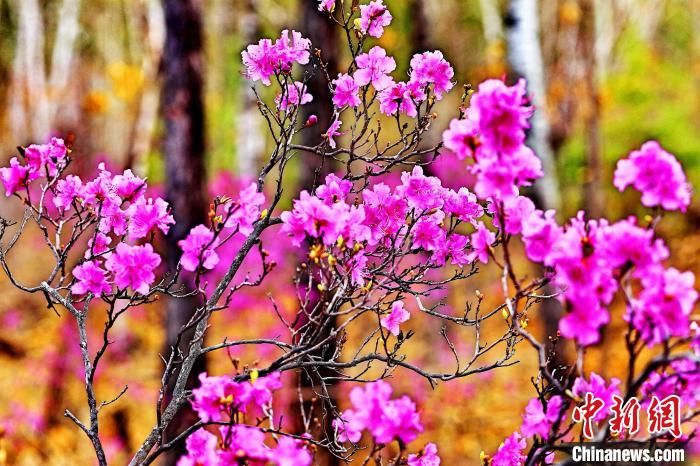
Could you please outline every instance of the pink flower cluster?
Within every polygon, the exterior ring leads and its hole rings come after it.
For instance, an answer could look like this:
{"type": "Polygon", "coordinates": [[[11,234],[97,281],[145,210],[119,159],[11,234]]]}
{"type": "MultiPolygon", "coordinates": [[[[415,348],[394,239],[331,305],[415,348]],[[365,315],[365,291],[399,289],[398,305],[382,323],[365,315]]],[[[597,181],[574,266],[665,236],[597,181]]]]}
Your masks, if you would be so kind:
{"type": "Polygon", "coordinates": [[[68,152],[63,139],[53,137],[49,143],[40,145],[35,144],[31,145],[24,149],[23,154],[25,163],[23,165],[17,157],[13,157],[10,161],[10,166],[6,167],[0,168],[0,180],[3,184],[5,189],[5,193],[7,197],[11,196],[19,191],[28,187],[30,182],[45,176],[52,178],[67,165],[68,161],[67,153],[68,152]]]}
{"type": "MultiPolygon", "coordinates": [[[[242,58],[246,71],[246,76],[253,81],[261,81],[265,86],[270,86],[272,76],[279,74],[287,74],[291,72],[294,63],[304,65],[309,62],[309,50],[311,45],[310,40],[302,37],[301,33],[294,31],[283,30],[280,37],[274,43],[269,39],[262,39],[256,44],[249,45],[242,53],[242,58]]],[[[304,101],[303,96],[299,101],[304,101]]]]}
{"type": "Polygon", "coordinates": [[[525,81],[521,80],[513,86],[506,86],[502,80],[491,79],[481,83],[462,119],[454,119],[443,135],[444,147],[461,159],[472,158],[475,162],[469,169],[477,177],[475,192],[482,199],[492,198],[504,200],[518,195],[518,187],[530,185],[533,180],[542,176],[541,162],[531,149],[525,145],[525,135],[533,109],[527,98],[525,81]]]}
{"type": "Polygon", "coordinates": [[[694,275],[689,272],[682,273],[673,268],[665,268],[662,263],[668,256],[668,250],[662,240],[654,237],[653,230],[639,226],[633,217],[610,224],[605,220],[586,220],[581,213],[565,227],[559,227],[552,212],[536,211],[522,222],[522,232],[526,253],[531,260],[544,263],[555,270],[555,283],[564,288],[563,296],[569,312],[560,320],[560,331],[563,336],[574,339],[581,345],[590,345],[599,341],[599,329],[611,320],[607,309],[619,287],[618,278],[629,272],[641,286],[639,294],[629,297],[630,305],[624,319],[631,321],[648,345],[657,344],[671,337],[688,337],[690,330],[689,317],[698,296],[694,288],[694,275]]]}
{"type": "Polygon", "coordinates": [[[314,196],[304,190],[294,204],[293,210],[280,214],[283,224],[282,231],[292,237],[292,243],[299,247],[305,239],[309,238],[329,249],[334,259],[347,269],[354,284],[361,285],[364,281],[364,270],[369,258],[377,256],[403,243],[400,239],[409,234],[411,241],[411,248],[423,250],[430,254],[430,261],[437,265],[443,265],[449,260],[453,265],[464,266],[476,260],[488,261],[489,248],[495,240],[495,235],[477,220],[484,212],[475,195],[462,187],[458,192],[442,186],[438,178],[425,176],[419,166],[412,171],[401,174],[401,184],[393,189],[381,182],[362,192],[363,203],[352,203],[347,200],[353,184],[332,174],[326,178],[326,183],[318,187],[314,196]],[[468,222],[476,226],[476,231],[471,237],[457,233],[451,227],[461,222],[468,222]]]}
{"type": "Polygon", "coordinates": [[[157,230],[166,235],[174,222],[167,203],[161,198],[149,198],[145,196],[146,182],[128,170],[120,175],[113,175],[100,163],[98,176],[85,184],[78,176],[69,176],[58,181],[54,190],[53,203],[63,215],[69,215],[68,211],[74,210],[84,216],[93,216],[97,224],[97,229],[90,238],[85,255],[86,261],[74,268],[73,275],[76,280],[71,289],[73,293],[80,295],[88,293],[99,295],[111,292],[113,283],[120,290],[130,289],[143,295],[148,294],[155,279],[155,271],[161,262],[161,258],[153,249],[152,244],[129,244],[125,241],[137,242],[150,239],[157,230]],[[114,237],[117,241],[116,248],[109,249],[114,237]]]}
{"type": "Polygon", "coordinates": [[[545,408],[542,402],[539,398],[532,398],[526,407],[521,428],[521,432],[525,438],[530,438],[537,435],[545,439],[549,437],[550,431],[554,425],[560,418],[561,413],[563,409],[563,398],[556,395],[549,398],[545,408]]]}
{"type": "Polygon", "coordinates": [[[281,388],[280,373],[273,373],[264,377],[260,377],[252,381],[236,382],[229,376],[210,376],[204,373],[199,375],[200,387],[192,390],[193,399],[192,404],[194,410],[203,422],[215,421],[216,422],[230,420],[235,413],[244,413],[251,409],[263,410],[272,402],[272,392],[281,388]]]}
{"type": "Polygon", "coordinates": [[[241,190],[237,201],[231,201],[226,205],[225,212],[222,216],[223,225],[217,225],[215,231],[204,225],[198,225],[192,228],[185,239],[177,242],[183,252],[180,262],[182,269],[193,272],[201,268],[211,270],[219,263],[220,258],[216,250],[221,243],[219,236],[224,233],[227,237],[238,234],[245,237],[251,234],[253,230],[253,224],[260,218],[262,205],[266,202],[264,194],[257,191],[257,183],[251,183],[245,189],[241,190]]]}
{"type": "Polygon", "coordinates": [[[220,437],[204,429],[199,429],[186,440],[187,454],[178,461],[178,466],[232,466],[240,464],[290,466],[311,466],[313,458],[304,442],[284,435],[279,436],[274,447],[268,447],[266,434],[260,427],[238,424],[238,414],[256,410],[261,413],[272,404],[273,391],[281,388],[280,373],[273,373],[263,377],[253,376],[250,381],[237,382],[226,376],[209,376],[204,372],[200,377],[200,386],[192,391],[192,406],[202,422],[225,423],[218,429],[220,437]]]}
{"type": "Polygon", "coordinates": [[[360,441],[363,431],[367,430],[371,435],[376,443],[387,444],[398,439],[405,443],[409,443],[416,439],[423,429],[416,407],[412,400],[406,396],[392,399],[392,387],[383,380],[366,384],[364,387],[355,387],[350,393],[352,408],[344,411],[341,416],[333,421],[333,425],[336,430],[339,441],[356,443],[360,441]]]}
{"type": "Polygon", "coordinates": [[[269,446],[264,442],[267,440],[265,432],[259,428],[245,425],[226,425],[218,428],[219,436],[201,428],[186,439],[187,454],[179,459],[177,466],[237,466],[243,464],[254,466],[311,466],[314,457],[305,446],[305,442],[283,435],[279,436],[274,447],[269,446]]]}
{"type": "Polygon", "coordinates": [[[641,203],[649,208],[659,206],[666,210],[678,210],[685,212],[690,203],[691,189],[681,165],[673,155],[665,151],[657,141],[648,141],[638,150],[631,152],[628,158],[619,160],[614,175],[614,186],[623,192],[628,186],[632,186],[642,194],[641,203]]]}

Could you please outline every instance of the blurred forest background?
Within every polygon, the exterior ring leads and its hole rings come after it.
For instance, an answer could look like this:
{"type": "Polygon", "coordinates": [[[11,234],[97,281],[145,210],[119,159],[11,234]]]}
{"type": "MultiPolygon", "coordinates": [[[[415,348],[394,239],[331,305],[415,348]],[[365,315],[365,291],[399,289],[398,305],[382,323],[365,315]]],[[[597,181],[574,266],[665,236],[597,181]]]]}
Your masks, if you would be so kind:
{"type": "MultiPolygon", "coordinates": [[[[18,145],[43,142],[52,134],[65,136],[74,148],[75,172],[90,174],[102,160],[115,170],[131,168],[167,194],[182,228],[201,222],[208,202],[192,193],[207,189],[212,194],[234,194],[240,180],[254,175],[270,144],[251,89],[241,73],[240,52],[249,43],[277,35],[280,28],[300,29],[333,62],[342,66],[348,60],[313,0],[0,0],[0,159],[5,165],[18,145]],[[178,102],[178,92],[186,92],[186,103],[178,102]]],[[[378,43],[396,57],[402,74],[413,52],[440,48],[455,67],[457,81],[476,85],[485,78],[526,76],[538,110],[531,142],[553,167],[541,192],[545,206],[560,208],[560,221],[583,209],[615,219],[630,213],[643,213],[636,194],[614,192],[611,176],[615,161],[648,139],[657,139],[681,160],[694,187],[700,186],[700,0],[385,0],[395,19],[378,43]]],[[[58,317],[37,299],[18,294],[3,276],[0,287],[0,465],[60,465],[93,464],[89,444],[62,414],[66,406],[80,414],[83,401],[80,364],[71,320],[58,317]]],[[[424,438],[437,442],[445,465],[478,465],[480,451],[492,451],[516,428],[526,401],[534,394],[527,374],[535,374],[533,354],[522,348],[517,366],[441,386],[435,389],[400,372],[391,381],[398,391],[410,388],[422,408],[427,426],[424,438]]],[[[129,392],[105,413],[104,439],[113,464],[123,464],[152,424],[161,363],[157,355],[166,342],[178,310],[162,305],[129,314],[99,375],[102,397],[109,400],[128,382],[129,392]]],[[[275,318],[268,301],[251,296],[216,318],[212,338],[263,334],[275,318]]],[[[700,204],[696,198],[688,215],[663,222],[661,232],[669,241],[678,267],[700,273],[700,204]]],[[[485,272],[467,289],[451,290],[445,301],[459,308],[479,290],[498,299],[498,278],[485,272]]],[[[585,368],[613,377],[623,357],[615,343],[592,349],[599,366],[585,368]]],[[[39,278],[43,260],[30,240],[13,260],[23,265],[25,279],[39,278]]],[[[440,332],[436,328],[432,335],[422,335],[411,357],[449,363],[452,353],[432,351],[440,332]]],[[[309,188],[310,162],[301,156],[288,179],[289,184],[309,188]]],[[[457,161],[445,160],[434,169],[453,183],[467,183],[466,172],[453,169],[457,161]]],[[[209,372],[220,374],[232,370],[229,358],[207,360],[209,372]]],[[[0,216],[17,217],[18,206],[2,197],[0,216]]],[[[541,334],[552,327],[547,312],[531,321],[541,334]]],[[[324,92],[314,90],[314,110],[323,121],[324,92]]],[[[451,113],[439,117],[431,137],[438,141],[451,113]]],[[[618,302],[609,333],[620,332],[622,307],[618,302]]],[[[262,355],[240,353],[234,355],[252,366],[262,355]]],[[[459,89],[442,108],[458,106],[459,89]]],[[[279,301],[293,307],[291,290],[279,301]]],[[[179,233],[162,248],[171,252],[179,233]]]]}

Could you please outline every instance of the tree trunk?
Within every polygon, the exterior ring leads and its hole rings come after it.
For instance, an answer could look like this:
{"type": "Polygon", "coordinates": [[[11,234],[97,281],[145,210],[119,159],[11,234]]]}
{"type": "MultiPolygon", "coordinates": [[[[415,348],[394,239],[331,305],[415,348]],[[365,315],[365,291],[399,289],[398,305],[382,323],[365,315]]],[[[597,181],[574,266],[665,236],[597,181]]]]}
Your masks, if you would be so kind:
{"type": "MultiPolygon", "coordinates": [[[[537,7],[537,0],[511,0],[506,21],[506,35],[508,47],[508,57],[514,72],[527,80],[528,89],[535,109],[528,135],[528,144],[537,154],[542,162],[544,177],[537,181],[534,187],[533,197],[537,206],[542,209],[558,209],[561,203],[559,187],[554,156],[550,141],[550,124],[547,116],[546,99],[545,71],[539,35],[539,17],[537,7]]],[[[557,334],[558,326],[562,310],[559,302],[553,299],[547,299],[541,304],[540,309],[544,323],[544,340],[550,342],[549,349],[553,349],[553,337],[557,334]]],[[[567,360],[559,351],[551,366],[560,365],[567,360]]],[[[553,290],[550,286],[544,288],[544,294],[551,294],[553,290]]]]}
{"type": "Polygon", "coordinates": [[[531,128],[528,135],[528,144],[537,154],[542,162],[544,176],[536,182],[534,189],[541,207],[547,209],[558,209],[560,205],[560,195],[554,157],[550,142],[550,125],[547,115],[545,73],[539,35],[539,17],[537,9],[537,0],[511,0],[506,21],[506,34],[509,52],[509,60],[514,71],[517,75],[525,78],[535,111],[531,121],[531,128]]]}
{"type": "MultiPolygon", "coordinates": [[[[166,36],[162,65],[162,109],[165,126],[164,146],[166,179],[165,193],[176,221],[167,238],[167,263],[170,271],[174,271],[181,256],[177,242],[184,238],[192,227],[205,222],[206,217],[205,184],[205,137],[203,93],[203,42],[200,5],[199,0],[163,0],[166,36]]],[[[165,354],[169,355],[183,325],[189,321],[199,303],[194,299],[171,299],[167,302],[166,341],[165,354]]],[[[167,436],[171,438],[180,430],[193,421],[194,415],[187,405],[168,429],[167,436]]],[[[189,385],[194,385],[198,374],[204,370],[204,361],[200,360],[191,373],[189,385]]],[[[180,445],[166,459],[165,464],[174,464],[178,455],[182,453],[185,445],[180,445]]],[[[188,350],[188,345],[181,343],[179,350],[185,354],[188,350]]],[[[181,341],[188,341],[191,335],[185,334],[181,341]]],[[[171,378],[171,383],[178,377],[176,372],[171,378]]],[[[190,285],[183,281],[184,286],[190,285]]]]}
{"type": "Polygon", "coordinates": [[[604,204],[604,198],[601,185],[602,172],[601,155],[600,102],[597,81],[596,67],[595,34],[595,9],[593,0],[581,0],[582,23],[581,28],[581,45],[587,101],[584,107],[585,163],[585,172],[583,206],[591,218],[599,218],[604,204]]]}
{"type": "MultiPolygon", "coordinates": [[[[315,126],[301,132],[301,144],[314,147],[321,142],[321,134],[326,131],[332,120],[332,96],[326,76],[312,50],[311,61],[307,68],[311,74],[308,84],[308,92],[312,95],[314,100],[310,103],[303,106],[300,120],[304,122],[311,115],[316,115],[319,119],[315,126]]],[[[311,40],[312,48],[322,49],[322,59],[327,65],[328,74],[333,80],[337,73],[338,38],[336,27],[325,15],[318,11],[318,2],[314,0],[301,0],[301,6],[302,23],[301,28],[305,36],[311,40]]],[[[317,155],[309,153],[302,153],[299,184],[304,189],[310,190],[324,180],[326,175],[332,171],[332,161],[323,159],[317,155]]]]}

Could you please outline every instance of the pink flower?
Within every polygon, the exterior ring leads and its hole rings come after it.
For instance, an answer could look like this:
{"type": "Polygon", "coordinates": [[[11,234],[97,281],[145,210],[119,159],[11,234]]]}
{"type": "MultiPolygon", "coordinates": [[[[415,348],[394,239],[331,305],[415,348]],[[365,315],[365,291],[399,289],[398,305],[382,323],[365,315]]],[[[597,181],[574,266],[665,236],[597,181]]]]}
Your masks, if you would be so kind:
{"type": "Polygon", "coordinates": [[[527,256],[534,262],[542,262],[546,264],[551,264],[549,257],[553,247],[557,242],[563,233],[563,229],[558,225],[555,218],[556,213],[553,209],[545,212],[538,210],[531,215],[523,220],[522,229],[523,239],[527,256]]]}
{"type": "Polygon", "coordinates": [[[475,232],[471,235],[470,239],[472,250],[472,252],[468,255],[470,263],[478,259],[482,263],[487,264],[489,260],[489,249],[496,239],[495,234],[488,229],[483,222],[478,222],[475,232]]]}
{"type": "Polygon", "coordinates": [[[523,453],[523,451],[527,445],[526,440],[522,438],[518,432],[515,432],[502,443],[495,454],[492,456],[490,466],[524,466],[526,457],[523,453]]]}
{"type": "Polygon", "coordinates": [[[525,81],[521,79],[513,86],[506,86],[503,81],[496,79],[492,79],[482,82],[478,87],[478,91],[471,97],[471,106],[467,114],[467,118],[471,119],[477,124],[483,145],[489,151],[503,155],[509,155],[521,150],[525,140],[525,130],[530,127],[528,120],[534,111],[527,99],[525,81]]]}
{"type": "Polygon", "coordinates": [[[410,64],[411,68],[411,81],[419,83],[423,87],[432,83],[436,98],[439,100],[454,86],[452,79],[454,76],[454,71],[450,64],[443,58],[443,54],[439,51],[433,51],[414,55],[411,60],[410,64]]]}
{"type": "Polygon", "coordinates": [[[363,388],[357,387],[350,392],[350,398],[353,408],[342,413],[341,418],[334,420],[333,424],[338,433],[338,440],[356,442],[360,440],[362,430],[367,429],[378,443],[387,444],[397,438],[406,443],[412,442],[423,429],[414,403],[406,396],[391,400],[392,387],[382,380],[367,384],[363,388]]]}
{"type": "Polygon", "coordinates": [[[270,39],[262,39],[256,44],[250,44],[242,54],[242,59],[243,63],[246,68],[246,77],[253,81],[261,81],[264,85],[269,86],[271,82],[270,78],[275,74],[277,65],[277,57],[276,48],[270,39]]]}
{"type": "Polygon", "coordinates": [[[333,100],[334,105],[339,108],[344,106],[357,107],[361,102],[359,95],[359,88],[358,83],[356,83],[352,76],[345,74],[339,74],[337,79],[332,81],[334,91],[333,100]]]}
{"type": "Polygon", "coordinates": [[[25,150],[25,156],[27,164],[31,172],[37,176],[44,176],[48,171],[48,175],[52,177],[57,175],[59,169],[63,169],[67,162],[66,158],[67,150],[63,139],[57,138],[52,138],[48,144],[37,145],[35,144],[28,146],[25,150]]]}
{"type": "Polygon", "coordinates": [[[329,144],[330,148],[335,149],[336,147],[336,142],[334,138],[339,136],[342,134],[339,130],[342,123],[337,117],[331,124],[324,135],[323,133],[323,138],[327,140],[329,144]]]}
{"type": "Polygon", "coordinates": [[[605,227],[602,233],[606,239],[601,246],[611,268],[616,268],[633,264],[638,269],[643,269],[658,264],[669,257],[669,252],[661,239],[654,238],[654,230],[637,226],[636,218],[632,217],[605,227]]]}
{"type": "Polygon", "coordinates": [[[333,12],[335,8],[336,0],[319,0],[319,5],[318,7],[319,11],[325,11],[331,13],[333,12]]]}
{"type": "MultiPolygon", "coordinates": [[[[505,218],[505,222],[504,231],[508,234],[520,234],[523,228],[523,222],[529,220],[535,211],[535,206],[532,200],[524,196],[518,196],[505,199],[503,202],[503,211],[505,218]]],[[[497,215],[494,219],[494,226],[500,226],[500,220],[497,215]]]]}
{"type": "Polygon", "coordinates": [[[461,160],[469,157],[473,157],[480,143],[479,140],[478,127],[475,122],[468,118],[463,119],[453,119],[450,123],[449,128],[443,132],[443,141],[445,148],[451,151],[461,160]]]}
{"type": "Polygon", "coordinates": [[[118,204],[111,202],[105,202],[100,209],[101,216],[102,218],[99,227],[100,232],[107,234],[111,232],[120,236],[126,233],[128,226],[128,216],[126,211],[120,208],[118,204]]]}
{"type": "Polygon", "coordinates": [[[388,57],[385,50],[381,47],[375,46],[367,53],[360,54],[356,57],[355,62],[358,68],[353,75],[355,82],[362,87],[371,83],[378,92],[392,85],[394,80],[388,75],[396,69],[396,63],[393,57],[388,57]]]}
{"type": "Polygon", "coordinates": [[[89,259],[101,255],[107,251],[111,242],[111,238],[108,236],[98,231],[95,235],[88,240],[87,249],[84,255],[84,258],[89,259]]]}
{"type": "Polygon", "coordinates": [[[10,161],[10,166],[6,167],[0,168],[0,178],[5,188],[5,193],[8,198],[21,189],[26,187],[31,180],[30,169],[26,166],[22,166],[16,157],[13,157],[10,161]]]}
{"type": "Polygon", "coordinates": [[[443,194],[446,190],[441,185],[440,179],[430,176],[424,176],[422,167],[416,165],[411,173],[403,172],[401,176],[401,185],[397,190],[397,194],[406,198],[409,206],[421,211],[442,207],[443,203],[443,194]]]}
{"type": "Polygon", "coordinates": [[[301,33],[293,30],[291,32],[285,29],[281,33],[280,38],[276,41],[275,46],[279,62],[279,68],[283,71],[291,70],[292,63],[297,63],[301,65],[308,64],[310,56],[309,50],[311,45],[311,41],[303,37],[301,33]]]}
{"type": "Polygon", "coordinates": [[[595,414],[594,420],[599,422],[605,419],[611,411],[610,409],[614,403],[613,396],[620,395],[620,380],[616,378],[612,378],[609,384],[599,375],[592,371],[587,382],[583,377],[578,377],[573,383],[572,392],[580,398],[584,398],[586,393],[592,393],[594,397],[603,400],[605,406],[595,414]]]}
{"type": "Polygon", "coordinates": [[[261,208],[265,202],[265,195],[257,190],[257,184],[253,182],[244,189],[240,191],[238,201],[234,203],[230,208],[228,217],[225,223],[225,227],[230,228],[237,228],[240,233],[245,236],[249,236],[253,231],[253,224],[261,217],[261,208]]]}
{"type": "Polygon", "coordinates": [[[291,106],[295,107],[306,104],[313,101],[313,96],[305,91],[309,90],[303,82],[296,81],[287,86],[286,86],[282,93],[277,95],[275,101],[279,109],[285,111],[291,106]]]}
{"type": "Polygon", "coordinates": [[[478,203],[476,195],[463,186],[456,192],[450,189],[445,191],[443,195],[444,201],[443,209],[445,213],[457,217],[459,220],[475,224],[477,219],[483,215],[484,211],[481,205],[478,203]]]}
{"type": "Polygon", "coordinates": [[[110,293],[111,287],[106,278],[106,273],[95,261],[87,261],[80,265],[75,267],[72,272],[77,281],[70,289],[74,294],[81,295],[91,293],[96,296],[99,296],[103,293],[110,293]]]}
{"type": "Polygon", "coordinates": [[[445,247],[446,233],[439,224],[442,221],[443,215],[441,211],[431,216],[420,218],[416,223],[413,229],[413,242],[412,246],[415,248],[421,248],[427,251],[439,251],[445,247]]]}
{"type": "Polygon", "coordinates": [[[408,457],[408,466],[440,466],[441,461],[437,453],[437,446],[433,443],[428,443],[419,454],[410,454],[408,457]]]}
{"type": "Polygon", "coordinates": [[[576,341],[579,345],[584,346],[592,345],[598,342],[600,338],[600,328],[609,323],[610,319],[609,313],[600,307],[599,303],[594,303],[589,300],[587,304],[575,306],[571,311],[561,318],[559,325],[559,329],[562,336],[576,341]],[[591,307],[586,308],[589,303],[591,307]]]}
{"type": "Polygon", "coordinates": [[[197,270],[200,266],[210,270],[214,268],[219,261],[219,257],[215,250],[219,243],[218,238],[214,240],[214,232],[204,225],[198,225],[191,229],[188,235],[184,240],[180,240],[178,243],[183,252],[180,262],[184,269],[192,272],[197,270]]]}
{"type": "Polygon", "coordinates": [[[404,83],[403,81],[398,83],[390,84],[379,93],[380,110],[383,114],[390,115],[394,115],[398,112],[405,114],[411,118],[417,117],[417,109],[416,104],[425,100],[426,96],[419,83],[415,82],[404,83]]]}
{"type": "Polygon", "coordinates": [[[631,321],[649,347],[665,341],[672,337],[688,337],[690,332],[690,317],[699,295],[694,288],[695,278],[692,272],[681,272],[674,268],[663,269],[659,268],[649,272],[641,278],[643,288],[638,297],[634,298],[625,316],[626,321],[631,321]]]}
{"type": "Polygon", "coordinates": [[[265,434],[260,428],[244,425],[226,425],[220,427],[221,437],[226,440],[226,443],[220,452],[220,465],[237,465],[264,466],[269,464],[272,452],[265,443],[265,434]]]}
{"type": "Polygon", "coordinates": [[[117,244],[116,250],[107,259],[105,263],[105,268],[114,274],[114,283],[118,288],[123,289],[130,287],[136,292],[144,295],[148,294],[150,286],[155,279],[154,271],[161,261],[160,256],[154,252],[151,244],[147,244],[140,246],[130,246],[124,243],[117,244]]]}
{"type": "Polygon", "coordinates": [[[55,206],[61,209],[67,209],[71,207],[74,201],[78,200],[82,196],[83,188],[82,180],[77,176],[73,175],[69,175],[64,179],[59,180],[56,185],[56,194],[53,200],[55,206]]]}
{"type": "Polygon", "coordinates": [[[398,336],[400,331],[399,325],[409,320],[410,318],[410,312],[404,308],[404,305],[402,301],[397,301],[392,304],[391,312],[387,315],[381,318],[380,321],[381,325],[389,331],[393,336],[398,336]]]}
{"type": "Polygon", "coordinates": [[[217,437],[203,429],[199,429],[187,438],[186,445],[187,455],[178,460],[177,466],[219,466],[220,464],[218,457],[217,449],[219,442],[217,437]]]}
{"type": "Polygon", "coordinates": [[[387,7],[383,4],[383,0],[373,0],[367,5],[360,5],[360,30],[363,34],[367,34],[373,37],[378,38],[382,36],[384,32],[384,27],[389,25],[393,18],[387,7]]]}
{"type": "Polygon", "coordinates": [[[146,187],[146,183],[144,179],[135,176],[131,170],[127,169],[121,175],[117,175],[113,177],[112,181],[116,194],[124,200],[132,200],[136,195],[143,194],[142,189],[146,187]]]}
{"type": "Polygon", "coordinates": [[[524,437],[529,438],[538,435],[543,438],[548,438],[551,429],[560,416],[563,400],[560,396],[552,396],[547,403],[546,412],[540,399],[536,398],[531,399],[526,408],[523,418],[523,424],[521,430],[524,437]]]}
{"type": "Polygon", "coordinates": [[[160,198],[146,200],[144,197],[140,197],[137,201],[128,208],[127,213],[129,217],[129,224],[128,228],[129,238],[133,240],[144,238],[155,229],[159,229],[163,234],[167,234],[171,225],[176,223],[173,217],[169,212],[169,207],[167,202],[160,198]]]}
{"type": "Polygon", "coordinates": [[[270,78],[277,73],[291,71],[293,64],[297,63],[303,65],[308,63],[309,57],[310,41],[302,37],[301,33],[293,31],[283,30],[279,39],[273,44],[270,39],[262,39],[257,44],[250,44],[242,54],[243,63],[246,68],[246,76],[253,81],[260,81],[268,87],[271,83],[270,78]]]}
{"type": "Polygon", "coordinates": [[[648,141],[639,150],[631,152],[628,158],[618,161],[614,177],[614,184],[617,189],[622,191],[630,185],[642,193],[641,201],[644,206],[651,207],[660,206],[666,210],[678,210],[685,212],[690,203],[691,189],[681,165],[673,155],[667,152],[655,141],[648,141]]]}
{"type": "Polygon", "coordinates": [[[251,383],[235,383],[230,377],[224,376],[208,376],[206,372],[199,375],[200,386],[192,390],[192,408],[203,422],[215,421],[215,422],[227,420],[230,412],[234,410],[245,412],[247,406],[251,400],[251,383]]]}
{"type": "Polygon", "coordinates": [[[283,435],[279,437],[277,446],[271,451],[271,457],[275,465],[280,466],[311,466],[313,461],[313,457],[309,451],[305,447],[302,441],[283,435]]]}
{"type": "Polygon", "coordinates": [[[326,176],[325,183],[317,187],[315,193],[318,198],[326,202],[326,204],[331,205],[340,201],[344,201],[350,192],[353,186],[352,181],[341,179],[333,173],[326,176]]]}
{"type": "Polygon", "coordinates": [[[406,215],[408,211],[408,205],[405,198],[391,193],[391,189],[383,183],[379,183],[372,188],[363,190],[362,195],[364,200],[365,214],[365,224],[370,228],[372,236],[372,243],[376,243],[385,238],[389,239],[398,233],[405,224],[406,215]]]}

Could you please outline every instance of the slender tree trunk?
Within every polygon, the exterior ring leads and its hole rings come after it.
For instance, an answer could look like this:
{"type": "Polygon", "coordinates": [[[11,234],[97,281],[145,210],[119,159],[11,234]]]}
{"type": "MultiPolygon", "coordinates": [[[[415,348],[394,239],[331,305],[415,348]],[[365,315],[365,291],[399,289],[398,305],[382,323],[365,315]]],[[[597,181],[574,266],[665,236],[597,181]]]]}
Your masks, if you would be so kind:
{"type": "Polygon", "coordinates": [[[584,107],[585,156],[584,208],[592,218],[599,218],[602,213],[602,208],[604,204],[604,198],[601,183],[602,174],[601,153],[600,102],[597,81],[596,67],[595,9],[593,0],[581,0],[582,23],[581,28],[581,53],[584,64],[583,70],[587,97],[587,101],[584,107]]]}
{"type": "Polygon", "coordinates": [[[537,0],[511,0],[506,22],[506,34],[509,52],[509,60],[514,72],[527,80],[528,86],[535,112],[531,120],[531,127],[528,137],[528,143],[541,159],[543,167],[544,175],[535,185],[535,192],[543,208],[552,208],[557,209],[560,205],[560,196],[554,156],[550,143],[550,124],[547,116],[545,71],[541,49],[539,34],[539,17],[537,9],[537,0]]]}
{"type": "MultiPolygon", "coordinates": [[[[176,267],[181,253],[177,242],[185,237],[192,227],[205,221],[206,216],[205,187],[205,120],[203,98],[203,41],[200,4],[199,0],[163,0],[166,34],[166,38],[162,64],[162,109],[165,126],[164,148],[166,177],[165,190],[176,221],[167,238],[167,263],[171,273],[176,267]]],[[[195,299],[168,299],[166,325],[166,354],[170,354],[170,348],[175,345],[181,328],[192,316],[198,304],[195,299]]],[[[186,406],[166,434],[171,437],[194,419],[190,409],[186,406]]],[[[198,374],[204,370],[204,361],[200,360],[190,376],[190,384],[194,385],[198,374]]],[[[174,464],[177,455],[183,451],[182,446],[167,457],[166,464],[174,464]]],[[[188,346],[182,342],[178,350],[183,353],[188,352],[188,346]]],[[[182,340],[187,343],[190,335],[186,334],[182,340]]],[[[177,378],[177,373],[171,377],[171,383],[177,378]]]]}
{"type": "Polygon", "coordinates": [[[408,10],[412,12],[411,36],[410,36],[412,51],[414,53],[419,53],[424,52],[430,49],[430,42],[428,33],[429,27],[425,4],[427,0],[410,0],[408,10]]]}
{"type": "MultiPolygon", "coordinates": [[[[319,65],[314,53],[312,53],[311,61],[307,68],[311,74],[308,84],[308,92],[315,98],[312,102],[302,107],[301,122],[305,121],[311,115],[316,115],[318,119],[317,125],[301,132],[301,144],[308,146],[317,146],[321,141],[321,134],[326,131],[332,120],[332,95],[324,72],[319,65]]],[[[305,36],[311,40],[312,48],[322,49],[322,59],[327,65],[328,74],[333,80],[337,72],[338,38],[334,24],[324,15],[318,11],[318,2],[314,0],[301,0],[301,6],[302,23],[301,28],[305,36]]],[[[302,153],[299,185],[305,189],[310,189],[322,182],[326,175],[332,171],[332,162],[310,153],[302,153]]]]}
{"type": "MultiPolygon", "coordinates": [[[[545,69],[539,34],[539,16],[537,8],[537,0],[511,0],[506,21],[506,34],[509,60],[514,72],[527,80],[528,87],[535,110],[531,123],[531,128],[528,135],[528,144],[537,154],[542,162],[544,176],[534,186],[534,201],[540,209],[558,209],[561,203],[559,187],[554,156],[550,141],[550,125],[547,114],[546,99],[545,69]]],[[[553,338],[557,333],[561,312],[561,305],[555,300],[544,300],[540,307],[544,323],[544,340],[550,342],[549,349],[553,349],[553,338]]],[[[553,367],[563,363],[567,360],[559,349],[556,359],[552,361],[553,367]]],[[[548,286],[543,290],[547,295],[554,290],[548,286]]]]}

